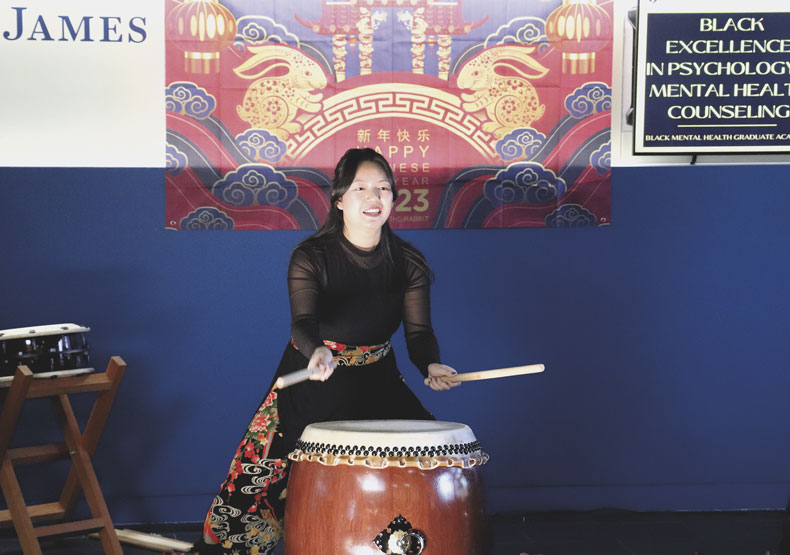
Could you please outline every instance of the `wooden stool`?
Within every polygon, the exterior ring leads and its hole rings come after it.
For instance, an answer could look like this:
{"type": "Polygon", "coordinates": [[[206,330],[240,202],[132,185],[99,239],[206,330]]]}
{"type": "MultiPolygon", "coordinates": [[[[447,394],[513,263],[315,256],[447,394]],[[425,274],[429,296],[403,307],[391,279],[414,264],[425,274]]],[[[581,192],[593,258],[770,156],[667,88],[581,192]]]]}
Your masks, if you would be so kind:
{"type": "Polygon", "coordinates": [[[24,555],[42,555],[39,538],[98,531],[105,554],[119,555],[123,553],[91,462],[91,459],[111,408],[126,367],[120,356],[112,357],[105,373],[53,378],[34,379],[32,372],[25,366],[18,366],[10,386],[6,393],[0,420],[0,482],[8,507],[0,512],[0,524],[13,522],[24,555]],[[64,434],[65,442],[10,449],[9,445],[19,418],[25,399],[50,398],[64,434]],[[14,465],[42,463],[71,457],[72,465],[58,502],[26,506],[14,469],[14,465]],[[68,394],[99,391],[84,430],[82,434],[69,401],[68,394]],[[66,522],[74,508],[81,490],[84,494],[92,517],[87,520],[66,522]],[[34,527],[32,522],[42,520],[65,521],[58,523],[34,527]]]}

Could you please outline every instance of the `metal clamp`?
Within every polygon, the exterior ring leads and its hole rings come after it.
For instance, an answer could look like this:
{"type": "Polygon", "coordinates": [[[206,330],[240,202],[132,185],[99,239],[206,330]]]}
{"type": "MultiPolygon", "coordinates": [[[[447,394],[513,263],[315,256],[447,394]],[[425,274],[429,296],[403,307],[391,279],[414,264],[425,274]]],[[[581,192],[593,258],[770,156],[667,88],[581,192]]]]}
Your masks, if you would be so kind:
{"type": "Polygon", "coordinates": [[[425,537],[419,530],[398,530],[390,535],[388,542],[389,553],[396,555],[419,555],[423,552],[425,544],[425,537]]]}
{"type": "Polygon", "coordinates": [[[372,542],[384,553],[394,555],[418,555],[422,554],[426,544],[426,536],[419,530],[413,529],[410,523],[400,514],[384,529],[380,533],[372,542]]]}
{"type": "Polygon", "coordinates": [[[398,546],[402,549],[402,553],[406,555],[419,555],[423,552],[425,545],[425,536],[418,530],[412,530],[398,540],[398,546]],[[418,551],[412,551],[415,543],[419,543],[418,551]]]}

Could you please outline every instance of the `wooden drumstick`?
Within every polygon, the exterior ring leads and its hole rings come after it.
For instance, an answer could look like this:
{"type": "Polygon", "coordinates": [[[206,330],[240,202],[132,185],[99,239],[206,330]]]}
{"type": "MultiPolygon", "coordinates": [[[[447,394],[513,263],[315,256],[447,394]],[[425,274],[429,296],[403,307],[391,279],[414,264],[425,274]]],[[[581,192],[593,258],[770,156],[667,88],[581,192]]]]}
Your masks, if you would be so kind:
{"type": "MultiPolygon", "coordinates": [[[[529,365],[480,371],[474,372],[462,373],[449,376],[441,376],[441,379],[448,382],[457,382],[474,381],[531,374],[544,372],[545,366],[542,364],[529,365]]],[[[427,386],[430,378],[426,378],[424,381],[427,386]]]]}
{"type": "Polygon", "coordinates": [[[321,372],[318,368],[312,369],[306,368],[285,375],[278,378],[275,383],[274,387],[278,389],[282,389],[307,380],[315,373],[321,372]]]}
{"type": "MultiPolygon", "coordinates": [[[[546,367],[542,364],[535,364],[531,365],[464,373],[448,376],[443,376],[442,379],[449,382],[455,382],[474,381],[530,374],[543,372],[546,367]]],[[[307,368],[290,373],[280,377],[276,381],[274,387],[278,389],[282,389],[307,380],[315,373],[320,371],[317,369],[312,369],[307,368]]],[[[425,384],[427,385],[430,379],[426,377],[425,384]]]]}

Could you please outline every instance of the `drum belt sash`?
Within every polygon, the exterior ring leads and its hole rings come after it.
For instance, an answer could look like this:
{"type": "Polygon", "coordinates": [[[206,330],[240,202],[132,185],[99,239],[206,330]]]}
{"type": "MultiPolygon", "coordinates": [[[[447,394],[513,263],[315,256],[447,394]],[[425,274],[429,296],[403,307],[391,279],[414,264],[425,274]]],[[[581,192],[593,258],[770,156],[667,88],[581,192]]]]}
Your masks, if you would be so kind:
{"type": "MultiPolygon", "coordinates": [[[[382,344],[365,346],[353,346],[329,340],[323,340],[324,345],[329,348],[332,352],[333,359],[340,365],[347,366],[360,366],[370,364],[378,361],[384,358],[391,350],[391,343],[389,340],[382,344]]],[[[299,350],[292,338],[291,343],[295,349],[299,350]]]]}

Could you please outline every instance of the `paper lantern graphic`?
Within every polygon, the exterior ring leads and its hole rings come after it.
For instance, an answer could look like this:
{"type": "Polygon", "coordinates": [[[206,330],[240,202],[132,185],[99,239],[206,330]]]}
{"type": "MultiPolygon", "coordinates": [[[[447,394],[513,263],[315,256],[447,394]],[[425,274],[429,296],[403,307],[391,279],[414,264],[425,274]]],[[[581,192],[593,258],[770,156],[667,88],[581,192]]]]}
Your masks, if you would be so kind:
{"type": "Polygon", "coordinates": [[[556,49],[562,52],[562,69],[563,73],[580,74],[591,73],[595,71],[595,52],[602,49],[609,41],[611,37],[612,25],[609,15],[603,8],[597,5],[595,0],[563,0],[563,3],[548,16],[545,26],[547,38],[556,49]]]}
{"type": "Polygon", "coordinates": [[[210,74],[219,72],[221,51],[233,42],[237,29],[237,24],[233,14],[216,0],[185,0],[173,8],[167,16],[166,25],[167,38],[173,42],[179,49],[184,51],[185,61],[185,71],[192,73],[210,74]]]}

